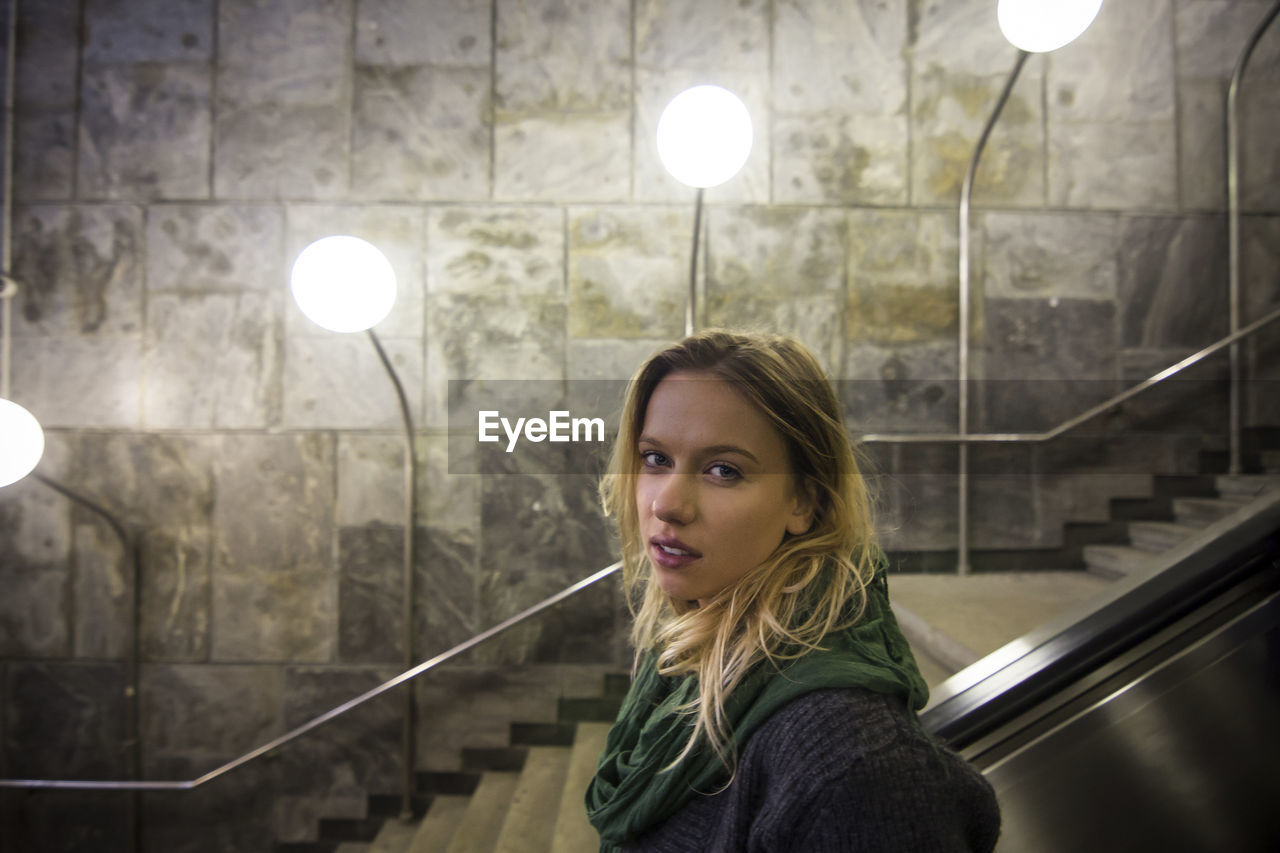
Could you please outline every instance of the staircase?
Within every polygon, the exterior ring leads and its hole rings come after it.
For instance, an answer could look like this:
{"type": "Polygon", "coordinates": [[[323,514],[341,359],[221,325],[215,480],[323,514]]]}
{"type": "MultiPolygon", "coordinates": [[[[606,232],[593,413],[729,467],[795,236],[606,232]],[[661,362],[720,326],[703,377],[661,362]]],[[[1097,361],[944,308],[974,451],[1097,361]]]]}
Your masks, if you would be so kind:
{"type": "Polygon", "coordinates": [[[1186,497],[1174,499],[1172,503],[1173,521],[1134,520],[1128,524],[1129,545],[1093,545],[1084,547],[1087,570],[1106,578],[1120,578],[1152,565],[1155,556],[1170,551],[1205,527],[1226,517],[1269,489],[1280,488],[1280,473],[1258,475],[1219,476],[1214,478],[1217,495],[1213,497],[1186,497]]]}
{"type": "MultiPolygon", "coordinates": [[[[1280,491],[1280,449],[1263,449],[1253,454],[1255,474],[1188,477],[1155,477],[1150,499],[1120,499],[1112,501],[1112,519],[1125,525],[1127,544],[1092,544],[1083,546],[1083,571],[978,572],[967,576],[928,574],[899,574],[890,576],[890,590],[895,612],[931,688],[956,672],[1055,617],[1106,593],[1109,584],[1159,563],[1160,556],[1175,549],[1211,525],[1272,491],[1280,491]]],[[[1261,433],[1268,446],[1278,444],[1275,429],[1261,433]]]]}
{"type": "Polygon", "coordinates": [[[555,724],[511,723],[508,748],[463,749],[460,770],[418,772],[414,818],[410,820],[399,818],[400,796],[377,795],[369,797],[369,816],[362,820],[321,820],[318,842],[276,843],[275,853],[529,853],[534,850],[561,853],[597,853],[600,840],[585,816],[584,794],[630,681],[625,673],[605,676],[603,695],[596,699],[560,699],[555,724]]]}

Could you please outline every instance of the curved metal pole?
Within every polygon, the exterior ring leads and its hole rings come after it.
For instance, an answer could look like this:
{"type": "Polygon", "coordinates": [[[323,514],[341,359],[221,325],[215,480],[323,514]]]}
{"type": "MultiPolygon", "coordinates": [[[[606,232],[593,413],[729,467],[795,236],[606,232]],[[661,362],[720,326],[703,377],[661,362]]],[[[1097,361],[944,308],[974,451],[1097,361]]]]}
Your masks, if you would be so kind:
{"type": "Polygon", "coordinates": [[[73,790],[140,790],[163,791],[190,790],[266,754],[346,712],[477,646],[570,597],[619,570],[622,565],[620,561],[612,564],[460,644],[398,675],[354,698],[308,721],[254,749],[196,778],[184,781],[66,780],[0,779],[0,788],[56,789],[73,790]]]}
{"type": "MultiPolygon", "coordinates": [[[[1017,58],[1002,91],[973,151],[961,188],[959,208],[959,262],[958,375],[959,379],[958,432],[961,437],[968,433],[968,400],[970,305],[970,210],[972,190],[980,158],[993,128],[1029,55],[1026,51],[1019,50],[1017,58]]],[[[969,571],[968,518],[968,445],[963,443],[959,447],[957,487],[957,572],[965,576],[969,571]]]]}
{"type": "MultiPolygon", "coordinates": [[[[104,519],[121,542],[128,565],[132,574],[131,583],[132,592],[128,620],[130,628],[130,650],[126,665],[126,684],[124,693],[126,713],[125,754],[128,776],[135,781],[141,776],[140,700],[139,680],[141,649],[139,622],[141,610],[141,556],[137,537],[113,514],[97,502],[42,474],[32,473],[33,478],[65,497],[80,504],[104,519]]],[[[136,794],[131,797],[130,839],[127,848],[138,851],[141,835],[141,808],[136,794]]]]}
{"type": "Polygon", "coordinates": [[[700,240],[700,234],[703,206],[704,188],[698,188],[696,196],[695,213],[688,294],[686,302],[685,321],[685,336],[692,335],[695,329],[696,286],[700,240]]]}
{"type": "Polygon", "coordinates": [[[3,306],[3,327],[0,331],[0,398],[10,399],[10,379],[11,301],[17,292],[17,284],[10,278],[12,261],[12,198],[15,103],[16,45],[16,26],[18,11],[18,0],[10,0],[7,27],[7,44],[4,107],[3,182],[3,209],[0,213],[3,217],[3,244],[0,248],[0,302],[3,306]]]}
{"type": "Polygon", "coordinates": [[[19,284],[5,273],[0,273],[0,398],[10,400],[11,313],[12,309],[12,302],[19,290],[19,284]]]}
{"type": "MultiPolygon", "coordinates": [[[[413,663],[414,582],[417,466],[412,417],[406,393],[396,371],[374,331],[369,328],[368,335],[395,388],[404,427],[404,489],[405,493],[402,583],[402,628],[403,665],[410,668],[413,663]]],[[[412,817],[412,797],[414,786],[416,698],[413,690],[406,690],[403,697],[402,728],[402,802],[401,817],[407,820],[412,817]]]]}
{"type": "MultiPolygon", "coordinates": [[[[1240,320],[1239,134],[1238,125],[1238,95],[1244,71],[1252,53],[1262,35],[1280,12],[1280,2],[1277,2],[1263,18],[1252,34],[1236,63],[1227,91],[1226,123],[1229,250],[1229,333],[1238,331],[1240,320]]],[[[1240,370],[1239,347],[1234,343],[1230,350],[1229,440],[1230,445],[1229,470],[1230,474],[1239,474],[1242,469],[1241,463],[1240,370]]]]}

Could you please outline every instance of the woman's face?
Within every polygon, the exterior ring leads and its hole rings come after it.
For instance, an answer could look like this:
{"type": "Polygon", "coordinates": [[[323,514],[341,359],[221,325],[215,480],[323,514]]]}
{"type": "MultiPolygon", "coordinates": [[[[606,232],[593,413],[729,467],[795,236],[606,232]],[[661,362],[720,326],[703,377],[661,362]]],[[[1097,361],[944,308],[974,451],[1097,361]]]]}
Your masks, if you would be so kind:
{"type": "Polygon", "coordinates": [[[673,598],[704,602],[730,586],[771,555],[786,533],[801,534],[811,526],[811,511],[798,499],[783,439],[760,412],[728,382],[707,373],[681,372],[671,373],[658,384],[648,402],[637,448],[640,458],[636,492],[640,531],[660,587],[673,598]]]}

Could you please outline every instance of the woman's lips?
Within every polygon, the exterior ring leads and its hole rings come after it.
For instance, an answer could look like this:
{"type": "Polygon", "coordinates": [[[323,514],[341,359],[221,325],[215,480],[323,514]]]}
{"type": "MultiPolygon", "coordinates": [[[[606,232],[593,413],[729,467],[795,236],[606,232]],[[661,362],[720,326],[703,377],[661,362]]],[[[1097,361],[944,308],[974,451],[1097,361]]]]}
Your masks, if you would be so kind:
{"type": "Polygon", "coordinates": [[[655,538],[650,540],[650,552],[654,561],[663,567],[669,569],[678,569],[688,565],[701,557],[701,554],[678,541],[655,538]]]}

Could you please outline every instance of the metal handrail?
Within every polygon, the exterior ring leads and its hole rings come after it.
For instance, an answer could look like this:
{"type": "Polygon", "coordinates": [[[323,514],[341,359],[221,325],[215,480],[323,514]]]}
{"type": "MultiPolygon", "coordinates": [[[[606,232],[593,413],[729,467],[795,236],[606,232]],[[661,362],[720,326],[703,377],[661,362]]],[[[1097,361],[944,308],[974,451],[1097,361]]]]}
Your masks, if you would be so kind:
{"type": "MultiPolygon", "coordinates": [[[[194,779],[171,781],[0,779],[0,788],[161,791],[188,790],[193,789],[267,754],[348,711],[489,640],[616,572],[623,565],[618,561],[456,646],[311,719],[289,731],[194,779]]],[[[1156,374],[1144,381],[1046,432],[998,434],[866,434],[857,439],[858,443],[1023,442],[1041,442],[1050,440],[1180,372],[1241,339],[1280,319],[1280,308],[1264,317],[1156,374]]]]}
{"type": "Polygon", "coordinates": [[[489,640],[518,624],[574,595],[617,571],[622,565],[619,560],[504,621],[436,656],[405,671],[358,696],[317,716],[281,735],[193,779],[175,781],[0,779],[0,788],[155,791],[191,790],[254,760],[296,739],[307,732],[447,661],[489,640]]]}
{"type": "Polygon", "coordinates": [[[1035,443],[1048,441],[1063,434],[1195,364],[1280,319],[1280,309],[1276,309],[1258,320],[1191,355],[1134,386],[1045,432],[1027,433],[939,433],[865,434],[856,439],[860,443],[1016,443],[1020,442],[1035,443]]]}

